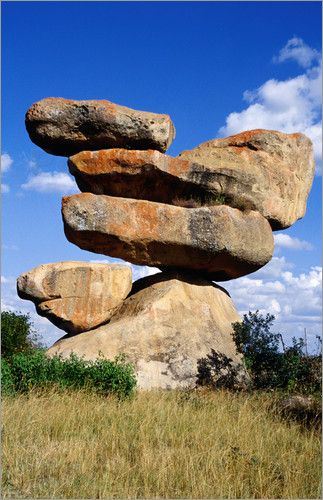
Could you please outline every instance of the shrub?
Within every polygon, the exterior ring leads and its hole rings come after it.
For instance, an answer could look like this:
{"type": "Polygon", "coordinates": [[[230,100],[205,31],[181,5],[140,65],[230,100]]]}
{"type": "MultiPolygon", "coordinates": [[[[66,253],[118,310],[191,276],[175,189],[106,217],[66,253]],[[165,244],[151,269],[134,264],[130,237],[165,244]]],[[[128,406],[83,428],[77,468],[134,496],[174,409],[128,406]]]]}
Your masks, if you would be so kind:
{"type": "Polygon", "coordinates": [[[33,328],[29,315],[30,314],[24,314],[7,311],[3,311],[1,314],[1,355],[6,359],[10,359],[15,354],[21,352],[31,352],[32,350],[41,346],[38,336],[33,328]]]}
{"type": "Polygon", "coordinates": [[[11,395],[15,394],[14,383],[11,371],[10,366],[7,361],[3,358],[1,358],[1,393],[5,395],[11,395]]]}
{"type": "Polygon", "coordinates": [[[277,377],[280,370],[282,360],[279,351],[279,345],[280,335],[272,333],[270,329],[275,318],[273,315],[268,314],[264,317],[257,311],[253,313],[249,311],[248,315],[244,314],[242,322],[233,323],[233,339],[236,345],[237,351],[243,355],[246,367],[251,375],[253,385],[257,388],[268,388],[277,386],[277,377]]]}
{"type": "Polygon", "coordinates": [[[13,355],[9,363],[1,361],[5,367],[5,372],[8,386],[11,384],[14,391],[25,393],[32,389],[46,389],[55,386],[59,388],[81,389],[82,388],[91,390],[103,394],[113,393],[121,396],[130,396],[134,389],[136,384],[135,374],[132,365],[126,362],[124,357],[118,357],[115,361],[111,361],[100,358],[94,361],[86,361],[72,353],[69,358],[63,360],[61,356],[55,356],[51,358],[47,357],[43,350],[37,350],[32,353],[20,353],[13,355]],[[8,372],[9,367],[10,375],[8,372]]]}
{"type": "Polygon", "coordinates": [[[238,352],[243,354],[245,365],[249,373],[254,388],[259,389],[281,388],[293,392],[297,391],[307,393],[321,392],[321,358],[317,356],[305,356],[303,352],[304,342],[300,339],[292,338],[292,346],[284,348],[284,352],[279,352],[279,344],[282,334],[270,332],[275,316],[268,314],[264,317],[257,311],[253,313],[249,311],[248,315],[244,314],[242,322],[233,323],[233,338],[238,352]]]}
{"type": "Polygon", "coordinates": [[[175,197],[172,201],[172,205],[179,206],[189,208],[199,208],[204,206],[208,206],[221,205],[226,204],[227,199],[226,194],[220,193],[205,192],[195,193],[195,196],[179,197],[175,197]]]}
{"type": "Polygon", "coordinates": [[[242,385],[239,379],[239,371],[237,366],[233,362],[233,360],[222,353],[216,352],[213,348],[210,355],[209,353],[205,358],[198,359],[198,366],[197,385],[210,387],[214,389],[227,389],[232,390],[241,389],[242,385]]]}
{"type": "Polygon", "coordinates": [[[284,351],[283,360],[280,376],[282,386],[286,386],[291,391],[296,391],[311,394],[316,392],[321,394],[322,386],[322,374],[321,370],[322,366],[322,360],[320,356],[304,356],[302,351],[304,343],[301,339],[297,340],[293,337],[293,345],[284,351]]]}

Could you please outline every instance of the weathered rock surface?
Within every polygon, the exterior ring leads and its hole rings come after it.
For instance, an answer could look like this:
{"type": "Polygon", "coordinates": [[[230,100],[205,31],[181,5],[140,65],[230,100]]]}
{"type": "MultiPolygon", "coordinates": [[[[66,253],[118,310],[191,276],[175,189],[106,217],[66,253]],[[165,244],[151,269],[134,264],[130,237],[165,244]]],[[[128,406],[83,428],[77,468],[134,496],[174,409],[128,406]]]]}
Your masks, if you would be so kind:
{"type": "MultiPolygon", "coordinates": [[[[96,151],[83,151],[69,158],[68,162],[70,173],[74,176],[80,190],[86,192],[153,201],[181,206],[210,206],[219,204],[217,194],[222,194],[219,184],[210,169],[199,164],[166,155],[154,150],[138,151],[140,150],[111,149],[96,151]]],[[[237,206],[238,200],[231,200],[227,204],[237,206]]]]}
{"type": "Polygon", "coordinates": [[[132,275],[131,268],[125,265],[105,264],[70,261],[41,265],[20,276],[17,281],[18,294],[21,298],[30,300],[35,303],[38,314],[47,317],[53,324],[69,333],[77,333],[89,330],[109,320],[131,290],[132,282],[132,275]]]}
{"type": "Polygon", "coordinates": [[[27,130],[32,141],[47,152],[56,155],[69,156],[84,150],[94,150],[119,147],[129,149],[154,149],[165,152],[175,137],[175,128],[169,116],[161,114],[139,111],[115,104],[106,100],[71,100],[60,98],[46,98],[32,105],[27,112],[25,121],[27,130]]]}
{"type": "Polygon", "coordinates": [[[289,134],[268,130],[257,129],[241,133],[227,138],[210,140],[191,150],[182,152],[178,158],[202,164],[206,170],[214,189],[219,190],[227,195],[229,199],[236,200],[235,206],[245,206],[259,211],[264,217],[268,219],[273,229],[282,229],[290,226],[305,215],[307,197],[312,184],[314,173],[314,163],[312,143],[309,138],[300,133],[289,134]]]}
{"type": "Polygon", "coordinates": [[[220,281],[239,277],[255,271],[264,265],[271,259],[273,251],[273,236],[269,223],[257,212],[252,211],[244,212],[224,205],[198,208],[186,208],[152,202],[83,193],[63,198],[62,209],[65,233],[68,240],[83,249],[115,257],[122,258],[132,263],[151,266],[195,270],[205,274],[209,279],[220,281]]]}
{"type": "Polygon", "coordinates": [[[95,359],[100,351],[109,360],[124,352],[135,366],[139,387],[144,389],[155,388],[180,388],[195,386],[197,371],[197,361],[210,353],[212,349],[222,353],[231,358],[238,365],[241,361],[231,336],[232,323],[240,320],[228,293],[222,288],[209,282],[183,275],[160,273],[135,282],[130,295],[108,324],[91,331],[76,336],[60,339],[48,351],[49,356],[58,353],[67,358],[71,352],[90,360],[95,359]]]}

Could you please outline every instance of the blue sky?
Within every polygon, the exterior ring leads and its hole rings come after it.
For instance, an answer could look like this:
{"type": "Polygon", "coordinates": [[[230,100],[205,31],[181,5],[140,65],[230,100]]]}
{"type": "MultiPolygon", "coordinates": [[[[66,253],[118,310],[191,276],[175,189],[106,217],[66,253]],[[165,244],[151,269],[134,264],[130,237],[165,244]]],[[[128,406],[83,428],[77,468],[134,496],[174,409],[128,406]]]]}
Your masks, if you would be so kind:
{"type": "MultiPolygon", "coordinates": [[[[321,2],[7,2],[2,5],[2,292],[2,308],[30,312],[36,327],[49,344],[62,333],[44,319],[36,316],[33,304],[16,298],[15,279],[21,273],[43,263],[65,260],[99,260],[101,256],[80,250],[65,239],[60,211],[61,196],[78,191],[68,173],[65,158],[48,155],[30,141],[24,127],[24,115],[32,103],[51,95],[75,99],[106,99],[136,109],[170,114],[176,128],[176,138],[167,153],[174,156],[207,140],[258,127],[292,132],[301,131],[310,136],[314,142],[317,170],[305,217],[290,229],[276,233],[276,247],[273,261],[258,272],[225,285],[241,313],[257,309],[277,315],[276,327],[287,337],[302,335],[306,326],[313,350],[315,346],[315,335],[321,333],[321,93],[321,2]]],[[[135,267],[134,277],[140,276],[150,270],[135,267]]]]}

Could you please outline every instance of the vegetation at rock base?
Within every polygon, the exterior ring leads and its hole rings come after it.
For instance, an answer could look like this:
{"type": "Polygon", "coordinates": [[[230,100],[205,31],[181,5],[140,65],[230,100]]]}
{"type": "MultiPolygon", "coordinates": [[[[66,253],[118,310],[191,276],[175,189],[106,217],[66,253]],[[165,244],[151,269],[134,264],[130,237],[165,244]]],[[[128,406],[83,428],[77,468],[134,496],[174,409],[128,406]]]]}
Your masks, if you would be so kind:
{"type": "Polygon", "coordinates": [[[283,421],[277,417],[275,393],[213,391],[201,389],[196,391],[161,391],[139,392],[133,397],[121,400],[111,395],[106,397],[85,391],[44,392],[40,395],[32,392],[3,400],[3,417],[2,492],[4,498],[259,498],[321,498],[321,437],[319,431],[305,429],[296,423],[283,421]]]}
{"type": "Polygon", "coordinates": [[[282,345],[283,350],[278,349],[282,338],[281,334],[272,332],[271,330],[275,316],[268,314],[264,316],[257,311],[253,313],[249,311],[248,315],[244,314],[242,322],[233,323],[233,338],[238,352],[242,354],[247,369],[251,378],[252,387],[256,389],[272,389],[277,388],[306,393],[321,393],[322,387],[321,371],[322,365],[321,356],[308,355],[304,353],[304,340],[293,337],[291,346],[282,345]]]}
{"type": "Polygon", "coordinates": [[[131,395],[136,385],[136,379],[132,365],[126,362],[125,358],[120,356],[113,361],[98,358],[94,361],[86,361],[73,354],[64,359],[59,356],[47,357],[43,350],[36,350],[31,354],[20,353],[11,357],[9,364],[5,359],[2,366],[2,389],[5,394],[26,393],[32,390],[45,390],[52,387],[59,389],[84,389],[103,394],[115,393],[122,397],[131,395]]]}
{"type": "Polygon", "coordinates": [[[224,388],[234,390],[240,390],[246,388],[246,381],[249,390],[269,390],[278,389],[290,392],[296,392],[304,394],[321,394],[322,386],[322,361],[321,356],[304,354],[304,340],[293,338],[292,345],[286,347],[283,343],[283,350],[280,350],[281,334],[272,332],[271,328],[275,317],[269,314],[263,316],[257,311],[253,313],[249,311],[248,315],[244,314],[242,322],[233,323],[233,338],[237,350],[243,357],[243,361],[249,378],[242,383],[239,379],[239,371],[230,358],[213,350],[206,357],[199,360],[197,384],[207,386],[215,389],[224,388]]]}
{"type": "Polygon", "coordinates": [[[136,381],[134,370],[131,364],[127,362],[125,357],[121,355],[112,361],[100,357],[93,361],[87,361],[72,354],[64,360],[61,356],[47,357],[45,351],[36,340],[38,338],[34,331],[28,315],[24,315],[13,313],[2,312],[1,316],[4,320],[2,326],[1,345],[2,349],[1,366],[1,381],[2,393],[8,395],[14,395],[18,393],[26,393],[32,390],[46,390],[53,387],[57,389],[84,389],[107,395],[113,393],[122,397],[131,395],[135,389],[136,381]]]}
{"type": "MultiPolygon", "coordinates": [[[[256,367],[258,388],[253,380],[252,363],[261,352],[250,341],[245,328],[234,330],[242,346],[248,345],[244,357],[250,356],[248,368],[251,379],[249,390],[239,390],[227,383],[235,368],[231,362],[214,351],[203,365],[209,376],[209,385],[195,390],[133,392],[135,380],[131,366],[121,359],[115,363],[99,359],[89,364],[73,356],[63,361],[60,357],[47,358],[43,350],[36,347],[30,352],[18,352],[2,360],[2,488],[3,498],[271,498],[321,498],[321,437],[318,425],[306,425],[283,415],[291,406],[281,407],[282,394],[295,392],[295,388],[304,387],[298,364],[292,357],[302,355],[302,347],[299,342],[282,352],[276,349],[276,340],[269,335],[264,347],[271,349],[281,359],[288,353],[290,370],[297,383],[264,387],[263,381],[269,381],[267,366],[263,365],[264,374],[256,367]],[[222,371],[216,372],[213,365],[220,366],[222,371]]],[[[258,323],[259,329],[249,328],[261,346],[263,332],[270,326],[271,316],[258,323]]]]}
{"type": "Polygon", "coordinates": [[[23,352],[26,353],[31,353],[36,348],[42,347],[39,337],[32,324],[29,314],[25,314],[8,311],[1,311],[1,356],[8,360],[15,354],[23,352]]]}

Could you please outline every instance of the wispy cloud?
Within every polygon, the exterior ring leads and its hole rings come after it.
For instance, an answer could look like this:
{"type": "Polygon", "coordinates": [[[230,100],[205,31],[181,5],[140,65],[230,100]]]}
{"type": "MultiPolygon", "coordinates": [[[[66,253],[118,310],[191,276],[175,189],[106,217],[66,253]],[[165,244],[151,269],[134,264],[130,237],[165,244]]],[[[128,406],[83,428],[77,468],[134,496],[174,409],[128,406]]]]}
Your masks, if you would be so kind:
{"type": "Polygon", "coordinates": [[[17,245],[13,244],[2,244],[1,247],[4,250],[13,251],[17,251],[19,249],[17,245]]]}
{"type": "Polygon", "coordinates": [[[64,193],[73,191],[77,192],[78,190],[77,186],[72,177],[65,173],[57,172],[41,172],[29,178],[29,180],[20,187],[26,190],[32,190],[43,193],[58,192],[64,193]]]}
{"type": "Polygon", "coordinates": [[[27,165],[29,169],[33,170],[37,169],[38,166],[36,161],[32,159],[30,160],[28,160],[27,165]]]}
{"type": "Polygon", "coordinates": [[[279,63],[289,60],[293,60],[297,62],[301,67],[308,68],[314,63],[320,61],[320,54],[317,50],[312,48],[305,43],[302,39],[297,37],[292,37],[286,44],[279,52],[278,56],[274,56],[273,61],[279,63]]]}
{"type": "Polygon", "coordinates": [[[5,153],[3,154],[1,154],[1,172],[3,173],[9,170],[13,162],[13,160],[10,156],[9,154],[5,153]]]}
{"type": "Polygon", "coordinates": [[[1,192],[4,193],[8,193],[10,190],[10,188],[8,184],[2,183],[1,184],[1,192]]]}
{"type": "Polygon", "coordinates": [[[315,50],[309,47],[300,39],[293,38],[289,40],[278,56],[280,62],[292,58],[302,66],[307,68],[305,72],[294,78],[283,80],[270,79],[255,90],[244,92],[243,98],[250,105],[240,112],[232,112],[227,116],[225,126],[220,128],[219,134],[223,136],[232,135],[247,130],[259,128],[279,130],[286,133],[301,132],[307,135],[313,141],[315,158],[317,162],[317,169],[319,173],[322,153],[321,101],[322,69],[315,50]]]}
{"type": "Polygon", "coordinates": [[[274,235],[275,246],[280,247],[291,249],[294,250],[311,250],[313,249],[313,245],[308,242],[304,240],[300,240],[294,237],[292,237],[286,234],[278,233],[274,235]]]}

